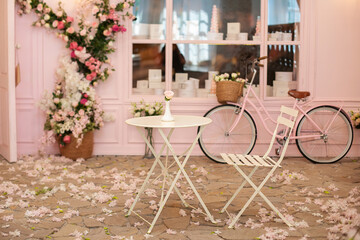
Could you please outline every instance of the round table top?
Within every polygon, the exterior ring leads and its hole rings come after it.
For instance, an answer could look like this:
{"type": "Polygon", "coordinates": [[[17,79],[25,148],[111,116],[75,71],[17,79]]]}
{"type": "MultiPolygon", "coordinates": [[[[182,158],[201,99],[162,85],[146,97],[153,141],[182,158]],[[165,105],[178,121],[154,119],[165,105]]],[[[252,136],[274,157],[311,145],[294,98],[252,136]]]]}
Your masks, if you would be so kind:
{"type": "Polygon", "coordinates": [[[126,120],[125,122],[130,125],[139,127],[158,128],[176,128],[195,127],[207,125],[211,123],[212,121],[210,118],[198,116],[177,115],[173,115],[174,119],[174,121],[168,122],[161,121],[162,115],[158,116],[152,116],[133,118],[126,120]]]}

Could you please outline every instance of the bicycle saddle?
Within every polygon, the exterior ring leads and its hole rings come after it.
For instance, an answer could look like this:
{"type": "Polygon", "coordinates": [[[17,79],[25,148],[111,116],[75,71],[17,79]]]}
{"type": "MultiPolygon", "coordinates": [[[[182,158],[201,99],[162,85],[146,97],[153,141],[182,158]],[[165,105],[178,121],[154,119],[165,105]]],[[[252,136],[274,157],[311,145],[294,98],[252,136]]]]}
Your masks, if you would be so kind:
{"type": "Polygon", "coordinates": [[[298,99],[302,99],[307,97],[310,96],[310,92],[304,91],[289,90],[288,93],[288,95],[292,96],[294,98],[298,99]]]}

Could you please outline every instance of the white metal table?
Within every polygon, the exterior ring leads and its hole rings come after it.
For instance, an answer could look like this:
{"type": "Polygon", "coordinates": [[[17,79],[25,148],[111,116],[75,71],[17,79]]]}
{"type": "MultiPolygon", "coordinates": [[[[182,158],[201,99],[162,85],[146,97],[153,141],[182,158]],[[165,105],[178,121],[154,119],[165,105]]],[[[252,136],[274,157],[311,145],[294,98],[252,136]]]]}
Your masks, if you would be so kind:
{"type": "Polygon", "coordinates": [[[202,206],[211,222],[216,223],[186,172],[184,168],[205,126],[213,122],[210,118],[195,116],[174,115],[174,121],[170,122],[165,122],[161,121],[162,116],[152,116],[148,117],[132,118],[125,121],[128,124],[136,127],[143,139],[155,156],[155,160],[147,175],[147,176],[126,216],[129,216],[132,212],[137,215],[150,225],[148,233],[150,233],[163,209],[163,208],[171,193],[174,189],[186,207],[191,206],[185,202],[185,201],[177,187],[175,185],[182,173],[202,206]],[[167,150],[166,155],[166,162],[168,157],[168,152],[170,152],[179,168],[176,175],[173,179],[164,199],[162,193],[158,212],[151,223],[144,219],[133,210],[142,193],[144,192],[151,176],[157,164],[161,167],[164,178],[169,177],[167,165],[166,163],[165,167],[160,158],[166,146],[167,150]],[[171,135],[176,128],[187,128],[189,127],[200,127],[200,130],[189,148],[185,152],[183,155],[179,156],[176,154],[170,142],[171,135]],[[153,128],[158,130],[164,142],[159,152],[157,154],[143,133],[142,128],[153,128]],[[168,135],[166,136],[163,130],[166,129],[170,129],[168,135]],[[186,154],[186,155],[183,161],[181,163],[180,158],[186,154]]]}

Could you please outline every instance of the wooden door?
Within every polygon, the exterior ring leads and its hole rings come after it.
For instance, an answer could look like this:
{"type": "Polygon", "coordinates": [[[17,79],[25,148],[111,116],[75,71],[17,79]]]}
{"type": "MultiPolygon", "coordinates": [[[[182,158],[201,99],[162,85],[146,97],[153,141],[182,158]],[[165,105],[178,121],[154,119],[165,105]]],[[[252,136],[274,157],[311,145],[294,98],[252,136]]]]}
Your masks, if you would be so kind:
{"type": "Polygon", "coordinates": [[[16,113],[15,90],[15,64],[14,35],[15,31],[14,18],[14,0],[0,0],[0,32],[1,30],[0,39],[0,155],[1,155],[10,162],[15,162],[17,159],[16,136],[16,113]]]}

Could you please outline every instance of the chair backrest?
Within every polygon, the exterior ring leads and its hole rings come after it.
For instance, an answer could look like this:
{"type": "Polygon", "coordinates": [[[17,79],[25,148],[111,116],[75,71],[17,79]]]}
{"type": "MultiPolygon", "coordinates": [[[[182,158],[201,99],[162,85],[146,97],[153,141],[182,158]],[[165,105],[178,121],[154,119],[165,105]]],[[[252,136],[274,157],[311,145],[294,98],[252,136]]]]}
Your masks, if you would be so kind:
{"type": "Polygon", "coordinates": [[[264,156],[265,157],[266,157],[270,154],[278,133],[279,126],[285,126],[285,130],[282,135],[285,139],[283,140],[285,140],[281,153],[279,160],[278,159],[277,164],[280,164],[283,159],[286,152],[287,147],[289,143],[290,136],[294,127],[296,118],[298,114],[298,110],[290,108],[285,106],[281,106],[280,111],[280,113],[277,119],[277,122],[276,127],[273,133],[271,141],[268,149],[264,156]]]}

